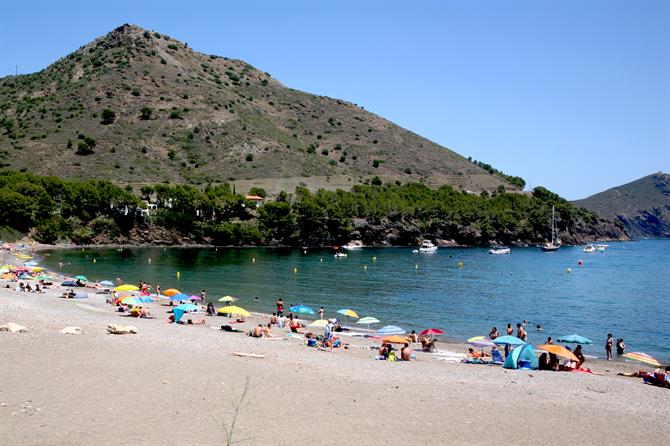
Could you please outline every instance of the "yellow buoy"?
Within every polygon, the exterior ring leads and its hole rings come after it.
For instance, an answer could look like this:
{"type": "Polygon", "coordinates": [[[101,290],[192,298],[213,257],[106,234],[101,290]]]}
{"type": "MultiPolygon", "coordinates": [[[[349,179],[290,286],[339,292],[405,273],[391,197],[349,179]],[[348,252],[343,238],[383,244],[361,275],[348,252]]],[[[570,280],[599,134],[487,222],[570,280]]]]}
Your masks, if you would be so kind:
{"type": "Polygon", "coordinates": [[[252,263],[255,263],[256,261],[256,259],[254,258],[252,258],[252,263]]]}
{"type": "Polygon", "coordinates": [[[463,266],[463,262],[461,261],[459,261],[457,266],[458,268],[462,268],[463,266]]]}
{"type": "Polygon", "coordinates": [[[177,279],[180,279],[180,275],[181,275],[179,271],[177,271],[176,274],[177,279]]]}
{"type": "Polygon", "coordinates": [[[298,272],[298,268],[296,267],[294,267],[293,272],[296,273],[298,272]]]}
{"type": "Polygon", "coordinates": [[[373,262],[377,260],[377,257],[375,256],[373,256],[372,259],[373,262]]]}
{"type": "Polygon", "coordinates": [[[94,265],[95,264],[97,260],[94,258],[93,261],[94,265]]]}

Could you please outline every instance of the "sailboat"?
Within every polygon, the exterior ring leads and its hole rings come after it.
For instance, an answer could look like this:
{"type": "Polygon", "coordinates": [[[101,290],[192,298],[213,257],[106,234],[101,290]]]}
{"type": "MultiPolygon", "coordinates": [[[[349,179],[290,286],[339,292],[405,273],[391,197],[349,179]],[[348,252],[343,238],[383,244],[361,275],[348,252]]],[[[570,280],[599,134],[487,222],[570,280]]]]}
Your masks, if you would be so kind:
{"type": "Polygon", "coordinates": [[[561,242],[556,232],[555,223],[555,208],[556,207],[552,206],[552,219],[551,238],[551,242],[545,243],[539,247],[544,251],[555,251],[559,249],[561,245],[561,242]]]}

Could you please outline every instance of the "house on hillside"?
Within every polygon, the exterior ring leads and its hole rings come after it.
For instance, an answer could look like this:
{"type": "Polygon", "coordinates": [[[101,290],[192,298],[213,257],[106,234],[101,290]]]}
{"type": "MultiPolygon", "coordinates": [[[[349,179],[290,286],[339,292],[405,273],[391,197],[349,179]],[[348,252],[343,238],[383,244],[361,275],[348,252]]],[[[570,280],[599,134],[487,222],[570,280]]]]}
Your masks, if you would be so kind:
{"type": "Polygon", "coordinates": [[[256,207],[258,207],[263,204],[264,198],[260,196],[254,195],[246,195],[245,198],[246,200],[254,202],[256,207]]]}

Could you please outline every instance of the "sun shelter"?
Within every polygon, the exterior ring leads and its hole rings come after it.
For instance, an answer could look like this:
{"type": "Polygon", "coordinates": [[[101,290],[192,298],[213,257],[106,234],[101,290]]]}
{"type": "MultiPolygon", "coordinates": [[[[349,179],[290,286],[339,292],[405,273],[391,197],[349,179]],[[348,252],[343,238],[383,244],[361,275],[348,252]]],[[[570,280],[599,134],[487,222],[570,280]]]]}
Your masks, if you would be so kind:
{"type": "Polygon", "coordinates": [[[502,368],[515,369],[527,369],[536,370],[540,366],[534,350],[531,344],[523,344],[513,349],[507,357],[502,368]]]}

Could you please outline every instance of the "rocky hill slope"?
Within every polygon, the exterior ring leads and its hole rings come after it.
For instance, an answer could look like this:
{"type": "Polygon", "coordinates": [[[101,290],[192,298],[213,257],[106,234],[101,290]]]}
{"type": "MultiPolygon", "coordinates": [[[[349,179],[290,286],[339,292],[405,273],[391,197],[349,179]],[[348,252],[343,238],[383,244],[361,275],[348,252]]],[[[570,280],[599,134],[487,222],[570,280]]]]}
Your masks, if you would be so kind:
{"type": "Polygon", "coordinates": [[[613,220],[622,222],[631,236],[638,237],[670,237],[670,175],[659,172],[620,186],[615,187],[581,200],[574,201],[573,204],[595,211],[602,217],[613,220]]]}
{"type": "Polygon", "coordinates": [[[509,190],[516,190],[503,176],[490,173],[457,154],[350,103],[287,88],[268,74],[240,60],[199,53],[171,37],[125,24],[35,74],[0,78],[0,162],[4,167],[64,177],[109,179],[120,184],[233,182],[243,186],[259,185],[271,191],[292,191],[297,184],[313,188],[349,187],[378,176],[384,181],[416,181],[432,186],[449,184],[461,190],[494,190],[502,185],[509,190]]]}

